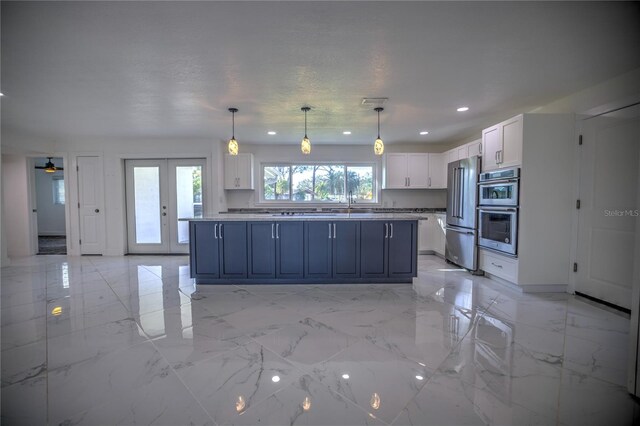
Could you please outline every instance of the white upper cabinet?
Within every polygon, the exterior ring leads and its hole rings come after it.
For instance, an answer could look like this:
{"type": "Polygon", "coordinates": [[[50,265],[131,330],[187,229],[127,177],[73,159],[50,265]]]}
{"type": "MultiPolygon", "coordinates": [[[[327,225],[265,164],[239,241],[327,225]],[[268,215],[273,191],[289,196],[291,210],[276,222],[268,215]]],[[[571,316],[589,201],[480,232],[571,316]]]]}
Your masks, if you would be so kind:
{"type": "Polygon", "coordinates": [[[441,154],[429,154],[429,189],[447,189],[447,156],[446,152],[441,154]]]}
{"type": "Polygon", "coordinates": [[[482,170],[486,171],[506,167],[521,165],[523,134],[523,116],[519,115],[482,131],[482,170]]]}
{"type": "Polygon", "coordinates": [[[447,164],[452,162],[460,160],[458,150],[457,148],[453,148],[445,153],[446,155],[446,162],[447,164]]]}
{"type": "Polygon", "coordinates": [[[225,183],[225,189],[254,189],[253,168],[253,154],[248,153],[244,153],[233,156],[225,153],[224,169],[225,183]]]}
{"type": "Polygon", "coordinates": [[[385,155],[384,162],[384,170],[383,189],[435,189],[446,188],[446,165],[443,164],[443,154],[415,153],[390,153],[385,155]]]}
{"type": "Polygon", "coordinates": [[[458,154],[458,160],[468,158],[468,146],[466,145],[464,145],[457,148],[458,154]]]}
{"type": "Polygon", "coordinates": [[[417,153],[407,154],[408,160],[408,170],[407,168],[408,184],[408,188],[429,188],[429,154],[417,153]]]}
{"type": "Polygon", "coordinates": [[[482,139],[479,139],[474,141],[467,144],[468,148],[468,157],[479,156],[483,155],[482,154],[482,139]]]}

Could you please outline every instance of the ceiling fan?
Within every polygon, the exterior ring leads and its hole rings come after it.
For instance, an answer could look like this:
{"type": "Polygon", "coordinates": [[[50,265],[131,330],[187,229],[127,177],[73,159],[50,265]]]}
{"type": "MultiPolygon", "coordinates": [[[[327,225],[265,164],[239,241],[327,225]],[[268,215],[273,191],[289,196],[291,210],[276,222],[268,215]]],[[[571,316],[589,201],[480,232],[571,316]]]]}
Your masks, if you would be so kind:
{"type": "Polygon", "coordinates": [[[47,173],[53,173],[59,170],[65,170],[61,167],[56,167],[52,161],[52,157],[47,157],[48,159],[47,164],[46,162],[44,166],[35,166],[35,169],[42,169],[47,173]]]}

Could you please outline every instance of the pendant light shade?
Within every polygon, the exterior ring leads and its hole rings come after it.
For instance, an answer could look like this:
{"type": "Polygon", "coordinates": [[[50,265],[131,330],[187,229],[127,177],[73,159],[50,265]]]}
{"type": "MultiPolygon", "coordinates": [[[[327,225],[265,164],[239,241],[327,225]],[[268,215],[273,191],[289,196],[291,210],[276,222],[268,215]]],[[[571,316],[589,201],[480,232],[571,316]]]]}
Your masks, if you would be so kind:
{"type": "Polygon", "coordinates": [[[384,144],[381,138],[380,137],[380,112],[384,110],[384,108],[380,107],[373,109],[377,112],[378,116],[378,134],[377,138],[374,143],[374,151],[375,155],[382,155],[384,151],[384,144]]]}
{"type": "Polygon", "coordinates": [[[228,151],[230,155],[238,155],[238,150],[239,148],[237,140],[235,138],[235,113],[239,111],[238,110],[237,108],[231,108],[227,109],[232,113],[232,136],[228,143],[228,151]]]}
{"type": "Polygon", "coordinates": [[[308,107],[302,107],[301,110],[304,111],[305,117],[305,134],[303,139],[302,140],[301,145],[301,149],[302,153],[306,155],[310,154],[311,150],[311,144],[309,139],[307,136],[307,112],[312,108],[308,107]]]}

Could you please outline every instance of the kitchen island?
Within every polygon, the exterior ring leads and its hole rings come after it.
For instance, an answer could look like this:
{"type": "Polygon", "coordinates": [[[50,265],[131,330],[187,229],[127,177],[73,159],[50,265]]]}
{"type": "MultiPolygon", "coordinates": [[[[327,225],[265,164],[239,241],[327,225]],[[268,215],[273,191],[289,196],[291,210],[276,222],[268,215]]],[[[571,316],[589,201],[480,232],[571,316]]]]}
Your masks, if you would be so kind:
{"type": "Polygon", "coordinates": [[[408,214],[387,214],[377,213],[365,214],[307,213],[303,215],[259,214],[222,214],[206,218],[189,220],[191,277],[195,279],[197,284],[314,284],[357,283],[411,283],[417,272],[417,216],[408,214]]]}

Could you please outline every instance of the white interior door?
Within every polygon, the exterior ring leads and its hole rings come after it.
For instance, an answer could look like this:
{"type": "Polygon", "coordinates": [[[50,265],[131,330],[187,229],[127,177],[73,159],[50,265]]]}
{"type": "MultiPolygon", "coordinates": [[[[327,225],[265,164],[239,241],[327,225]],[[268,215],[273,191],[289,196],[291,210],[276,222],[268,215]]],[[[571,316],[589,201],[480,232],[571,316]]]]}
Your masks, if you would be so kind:
{"type": "Polygon", "coordinates": [[[78,189],[80,232],[80,253],[83,255],[89,255],[102,254],[104,245],[105,233],[103,208],[104,192],[103,171],[101,158],[97,156],[77,156],[78,174],[78,189]]]}
{"type": "Polygon", "coordinates": [[[628,309],[630,305],[634,266],[640,253],[635,252],[636,227],[639,204],[637,189],[638,175],[640,168],[640,104],[586,120],[583,124],[583,144],[580,149],[580,193],[581,207],[579,211],[577,260],[578,266],[575,287],[577,291],[628,309]]]}
{"type": "Polygon", "coordinates": [[[128,253],[188,253],[188,222],[177,220],[181,218],[202,217],[204,201],[203,197],[204,191],[203,185],[206,181],[204,174],[206,159],[185,159],[175,160],[160,159],[156,160],[126,160],[127,221],[128,225],[128,253]]]}

